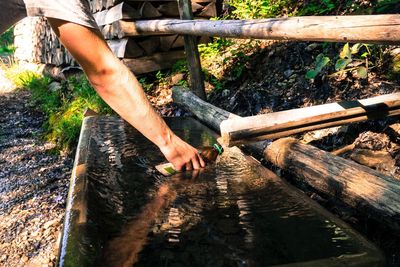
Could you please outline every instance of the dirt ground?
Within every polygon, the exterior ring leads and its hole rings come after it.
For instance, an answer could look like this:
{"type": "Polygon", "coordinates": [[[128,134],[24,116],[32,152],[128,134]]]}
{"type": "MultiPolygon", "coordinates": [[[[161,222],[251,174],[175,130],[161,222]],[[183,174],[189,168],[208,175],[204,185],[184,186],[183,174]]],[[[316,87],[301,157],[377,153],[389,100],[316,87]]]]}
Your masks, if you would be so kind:
{"type": "Polygon", "coordinates": [[[53,144],[43,142],[41,136],[42,132],[41,128],[44,118],[29,105],[29,92],[25,90],[16,90],[4,78],[0,78],[0,208],[0,266],[55,266],[61,227],[64,214],[68,185],[72,167],[72,158],[50,154],[53,144]]]}

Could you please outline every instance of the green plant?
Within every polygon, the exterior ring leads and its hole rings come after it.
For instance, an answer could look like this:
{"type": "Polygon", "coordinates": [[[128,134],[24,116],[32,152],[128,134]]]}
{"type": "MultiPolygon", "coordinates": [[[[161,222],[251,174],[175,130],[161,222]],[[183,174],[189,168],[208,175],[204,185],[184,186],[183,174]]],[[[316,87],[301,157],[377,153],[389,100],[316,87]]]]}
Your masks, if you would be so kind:
{"type": "Polygon", "coordinates": [[[360,78],[367,78],[368,73],[369,57],[371,56],[371,52],[367,44],[363,44],[357,43],[350,47],[348,43],[346,43],[343,48],[339,55],[339,59],[336,62],[335,67],[336,73],[332,74],[333,75],[339,74],[350,71],[353,72],[354,76],[360,78]],[[360,50],[362,52],[359,56],[360,50]]]}
{"type": "Polygon", "coordinates": [[[314,79],[322,70],[330,61],[330,59],[321,53],[316,57],[315,64],[315,68],[308,71],[305,76],[308,79],[314,79]]]}
{"type": "Polygon", "coordinates": [[[294,1],[288,0],[229,0],[229,5],[234,8],[232,15],[237,19],[251,19],[278,17],[285,10],[292,5],[294,1]]]}
{"type": "Polygon", "coordinates": [[[11,27],[5,32],[1,35],[0,36],[0,55],[5,54],[9,54],[14,52],[15,50],[15,48],[13,44],[14,36],[13,31],[13,27],[11,27]]]}

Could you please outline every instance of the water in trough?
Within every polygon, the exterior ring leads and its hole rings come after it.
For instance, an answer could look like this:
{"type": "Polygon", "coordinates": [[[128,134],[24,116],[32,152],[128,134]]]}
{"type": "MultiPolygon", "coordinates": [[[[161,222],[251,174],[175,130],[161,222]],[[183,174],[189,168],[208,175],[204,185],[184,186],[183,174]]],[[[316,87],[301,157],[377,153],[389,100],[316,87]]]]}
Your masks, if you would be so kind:
{"type": "MultiPolygon", "coordinates": [[[[191,266],[264,266],[303,263],[307,266],[335,266],[341,262],[351,262],[366,266],[377,266],[381,260],[380,252],[362,237],[266,169],[254,160],[244,155],[236,148],[226,149],[216,163],[199,171],[187,172],[165,177],[155,171],[154,166],[164,161],[159,150],[134,129],[122,121],[112,117],[93,117],[85,120],[77,154],[60,254],[60,266],[172,266],[176,267],[191,266]]],[[[194,146],[212,145],[216,140],[212,131],[191,118],[171,118],[166,121],[177,134],[194,146]]]]}

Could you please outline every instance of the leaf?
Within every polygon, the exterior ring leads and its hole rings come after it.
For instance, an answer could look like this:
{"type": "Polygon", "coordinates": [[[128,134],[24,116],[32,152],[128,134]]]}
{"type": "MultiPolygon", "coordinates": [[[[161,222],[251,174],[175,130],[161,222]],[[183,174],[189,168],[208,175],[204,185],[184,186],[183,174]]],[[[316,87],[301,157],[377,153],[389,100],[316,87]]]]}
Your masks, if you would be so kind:
{"type": "Polygon", "coordinates": [[[342,70],[346,68],[348,64],[352,62],[352,59],[338,59],[335,65],[335,68],[337,71],[342,70]]]}
{"type": "Polygon", "coordinates": [[[317,75],[319,72],[315,70],[310,70],[306,73],[305,77],[308,79],[314,79],[317,75]]]}
{"type": "Polygon", "coordinates": [[[365,67],[359,67],[355,69],[355,73],[356,77],[364,79],[367,78],[368,74],[367,68],[365,67]]]}
{"type": "Polygon", "coordinates": [[[366,58],[369,54],[368,52],[364,52],[361,56],[362,58],[366,58]]]}
{"type": "Polygon", "coordinates": [[[323,54],[319,54],[316,59],[316,66],[315,70],[318,72],[320,72],[324,66],[325,67],[330,61],[330,59],[329,58],[324,56],[323,54]]]}
{"type": "Polygon", "coordinates": [[[349,45],[350,44],[346,43],[343,48],[339,55],[341,59],[346,59],[344,58],[351,59],[351,51],[349,47],[349,45]]]}
{"type": "Polygon", "coordinates": [[[361,43],[358,43],[354,44],[351,48],[351,54],[356,54],[358,53],[360,48],[361,48],[362,44],[361,43]]]}

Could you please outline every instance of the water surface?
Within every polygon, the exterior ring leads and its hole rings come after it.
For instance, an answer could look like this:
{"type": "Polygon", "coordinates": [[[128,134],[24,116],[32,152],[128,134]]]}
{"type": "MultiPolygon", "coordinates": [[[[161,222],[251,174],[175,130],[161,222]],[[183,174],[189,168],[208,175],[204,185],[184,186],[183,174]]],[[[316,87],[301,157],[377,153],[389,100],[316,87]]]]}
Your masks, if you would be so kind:
{"type": "MultiPolygon", "coordinates": [[[[114,118],[94,119],[91,125],[86,166],[87,186],[87,220],[84,233],[80,239],[80,251],[84,254],[86,264],[100,266],[264,266],[321,260],[327,258],[369,252],[371,248],[351,230],[308,201],[303,196],[244,155],[237,148],[227,149],[217,162],[200,171],[182,173],[166,178],[155,171],[154,166],[164,161],[160,151],[133,128],[114,118]]],[[[168,123],[177,134],[194,146],[212,145],[216,141],[214,133],[193,119],[169,119],[168,123]]]]}

